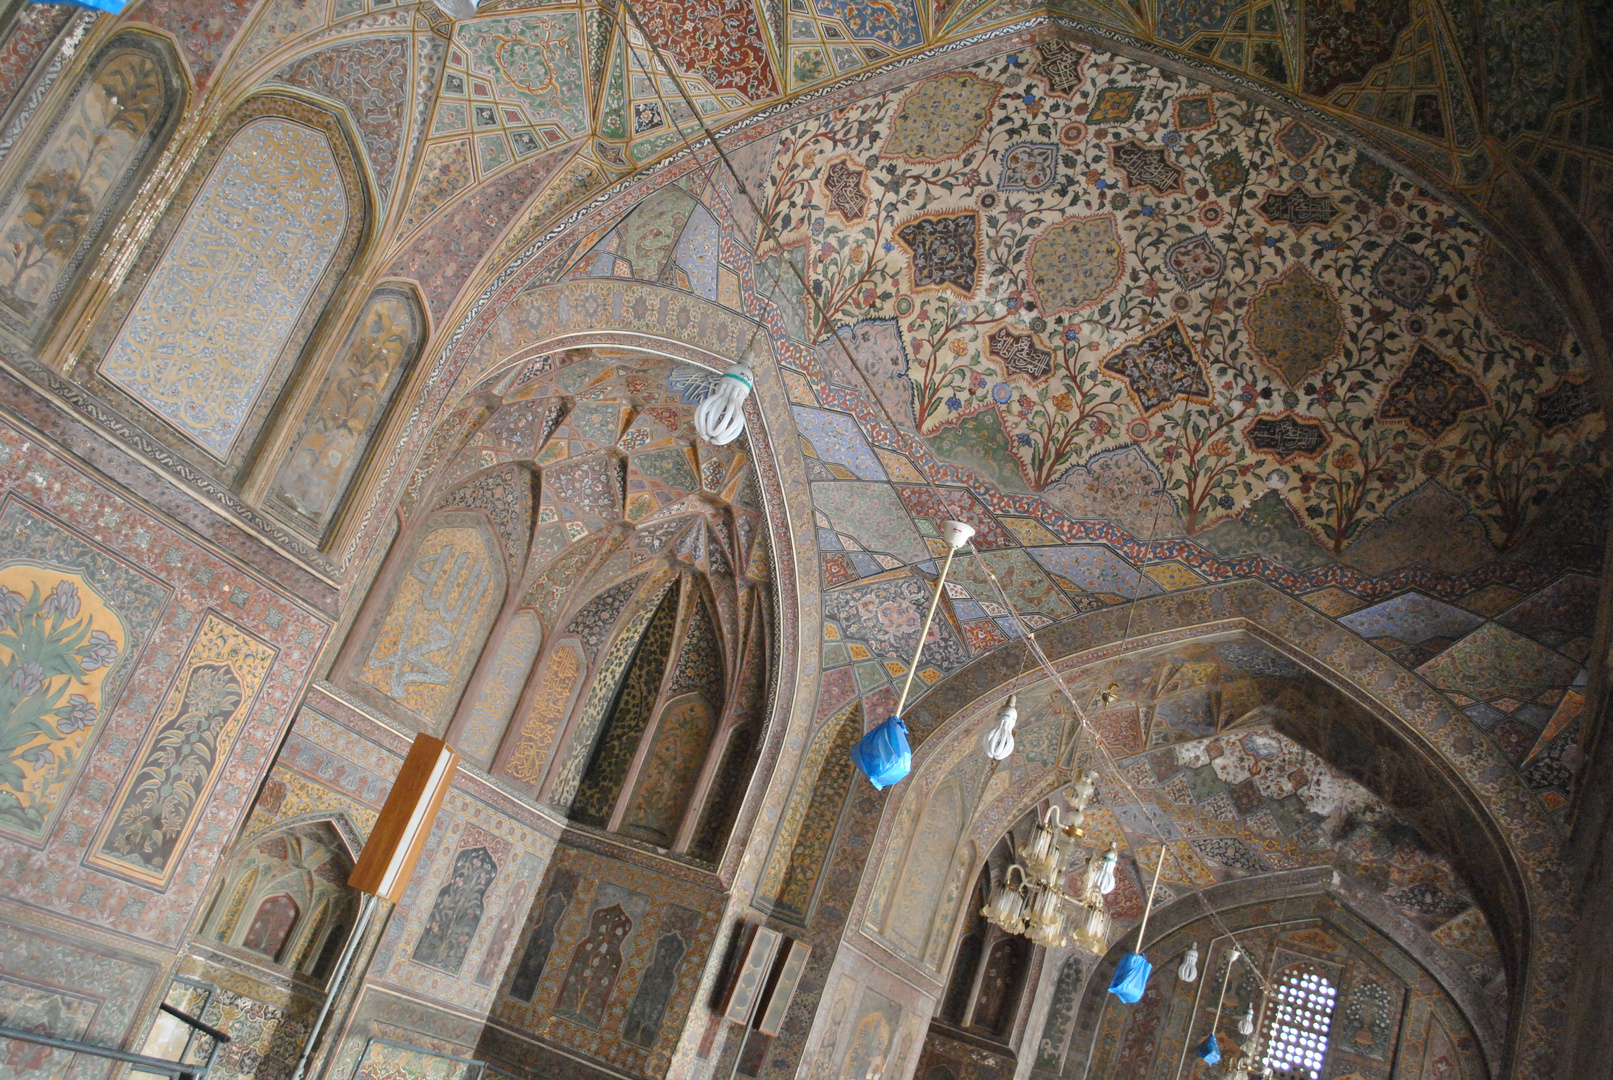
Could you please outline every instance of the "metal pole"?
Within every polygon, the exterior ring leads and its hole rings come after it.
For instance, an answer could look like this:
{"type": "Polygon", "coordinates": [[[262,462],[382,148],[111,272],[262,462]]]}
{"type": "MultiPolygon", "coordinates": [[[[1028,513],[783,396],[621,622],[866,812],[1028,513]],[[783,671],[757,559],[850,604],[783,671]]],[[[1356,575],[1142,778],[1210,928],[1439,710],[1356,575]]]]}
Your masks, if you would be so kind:
{"type": "Polygon", "coordinates": [[[378,903],[377,896],[363,892],[359,915],[345,945],[335,970],[326,988],[326,994],[290,1080],[302,1080],[309,1060],[318,1041],[332,1005],[340,992],[360,943],[366,932],[378,903]]]}
{"type": "Polygon", "coordinates": [[[177,1080],[199,1080],[206,1075],[209,1065],[197,1065],[157,1058],[112,1048],[102,1047],[40,1033],[0,1026],[0,1038],[34,1043],[54,1049],[104,1058],[136,1066],[143,1071],[162,1073],[177,1080]]]}
{"type": "Polygon", "coordinates": [[[1162,844],[1159,861],[1156,867],[1156,871],[1139,928],[1137,952],[1142,954],[1146,926],[1154,900],[1167,849],[1166,845],[1162,844]]]}
{"type": "Polygon", "coordinates": [[[949,546],[948,552],[936,584],[935,591],[925,619],[913,660],[906,675],[895,715],[901,716],[920,659],[939,601],[947,574],[957,549],[949,546]]]}

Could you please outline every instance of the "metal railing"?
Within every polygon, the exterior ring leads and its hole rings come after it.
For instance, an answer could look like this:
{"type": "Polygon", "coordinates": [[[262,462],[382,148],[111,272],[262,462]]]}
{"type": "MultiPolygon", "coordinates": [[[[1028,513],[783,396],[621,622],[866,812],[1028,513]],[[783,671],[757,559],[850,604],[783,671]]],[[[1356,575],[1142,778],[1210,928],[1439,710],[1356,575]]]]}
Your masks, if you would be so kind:
{"type": "Polygon", "coordinates": [[[160,1009],[208,1037],[210,1041],[205,1060],[197,1064],[157,1058],[109,1047],[98,1046],[45,1033],[0,1026],[0,1038],[32,1043],[53,1049],[88,1055],[134,1066],[140,1073],[155,1074],[175,1080],[207,1080],[218,1048],[231,1042],[227,1034],[163,1002],[160,1009]]]}

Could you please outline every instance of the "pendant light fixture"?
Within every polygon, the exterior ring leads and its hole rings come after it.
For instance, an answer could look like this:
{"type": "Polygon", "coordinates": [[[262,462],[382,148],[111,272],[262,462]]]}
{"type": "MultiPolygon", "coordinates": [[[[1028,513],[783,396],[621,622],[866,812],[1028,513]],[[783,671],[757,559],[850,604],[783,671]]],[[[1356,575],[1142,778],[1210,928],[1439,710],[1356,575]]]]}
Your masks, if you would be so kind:
{"type": "Polygon", "coordinates": [[[1152,965],[1142,952],[1147,924],[1156,893],[1166,854],[1166,847],[1162,843],[1156,870],[1139,927],[1136,950],[1122,956],[1107,991],[1126,1004],[1133,1004],[1140,1000],[1146,988],[1147,981],[1152,972],[1152,965]]]}
{"type": "Polygon", "coordinates": [[[934,591],[894,713],[883,723],[866,733],[852,749],[851,758],[877,790],[898,782],[911,770],[911,752],[902,715],[952,562],[956,554],[976,532],[972,526],[958,521],[940,521],[941,538],[949,547],[938,576],[934,591]]]}

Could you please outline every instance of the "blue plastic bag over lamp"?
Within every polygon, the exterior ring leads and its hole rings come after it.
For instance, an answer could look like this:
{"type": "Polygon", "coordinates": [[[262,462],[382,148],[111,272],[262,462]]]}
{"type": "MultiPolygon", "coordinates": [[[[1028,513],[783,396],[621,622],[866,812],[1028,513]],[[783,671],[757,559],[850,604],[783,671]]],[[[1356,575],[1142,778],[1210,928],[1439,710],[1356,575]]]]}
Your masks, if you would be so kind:
{"type": "Polygon", "coordinates": [[[1195,1050],[1196,1054],[1208,1065],[1216,1065],[1222,1060],[1217,1041],[1214,1033],[1208,1035],[1195,1050]]]}
{"type": "MultiPolygon", "coordinates": [[[[1124,954],[1117,967],[1108,991],[1124,1003],[1133,1004],[1141,999],[1146,989],[1146,983],[1152,971],[1152,965],[1140,951],[1124,954]]],[[[1156,892],[1165,857],[1165,849],[1163,844],[1137,935],[1137,947],[1139,951],[1143,946],[1147,924],[1156,892]]]]}
{"type": "Polygon", "coordinates": [[[876,790],[897,783],[907,775],[911,768],[912,754],[906,735],[906,727],[900,716],[892,715],[889,719],[865,734],[852,749],[853,762],[868,778],[876,790]]]}
{"type": "Polygon", "coordinates": [[[1152,971],[1152,965],[1143,954],[1136,953],[1127,953],[1121,958],[1107,991],[1124,1003],[1131,1004],[1138,1002],[1145,993],[1147,981],[1152,971]]]}
{"type": "Polygon", "coordinates": [[[37,3],[48,4],[55,6],[74,6],[116,14],[120,14],[126,6],[126,0],[33,0],[37,3]]]}
{"type": "Polygon", "coordinates": [[[974,528],[962,522],[941,521],[940,531],[949,548],[936,583],[935,589],[895,711],[887,721],[865,734],[851,751],[852,760],[878,790],[896,783],[908,775],[911,768],[911,750],[906,737],[906,727],[901,718],[914,675],[918,667],[944,584],[955,554],[974,534],[974,528]]]}

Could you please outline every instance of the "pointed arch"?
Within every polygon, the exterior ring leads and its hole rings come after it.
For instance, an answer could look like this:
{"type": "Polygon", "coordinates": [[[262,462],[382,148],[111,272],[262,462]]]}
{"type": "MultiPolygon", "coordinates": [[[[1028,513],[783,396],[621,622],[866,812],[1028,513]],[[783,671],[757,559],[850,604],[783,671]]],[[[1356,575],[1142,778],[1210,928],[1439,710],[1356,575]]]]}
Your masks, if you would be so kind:
{"type": "Polygon", "coordinates": [[[374,202],[345,117],[300,98],[265,92],[236,107],[202,148],[126,279],[96,315],[83,354],[97,359],[74,368],[71,374],[183,459],[225,485],[240,488],[283,407],[284,391],[305,376],[329,325],[324,313],[340,303],[349,268],[368,241],[374,202]]]}
{"type": "Polygon", "coordinates": [[[190,97],[182,67],[169,42],[158,35],[127,29],[102,46],[81,70],[66,101],[28,147],[11,158],[0,197],[0,327],[31,349],[41,348],[67,311],[114,227],[157,162],[190,97]]]}

